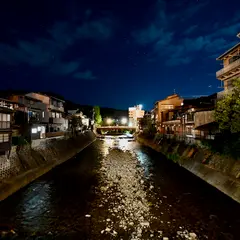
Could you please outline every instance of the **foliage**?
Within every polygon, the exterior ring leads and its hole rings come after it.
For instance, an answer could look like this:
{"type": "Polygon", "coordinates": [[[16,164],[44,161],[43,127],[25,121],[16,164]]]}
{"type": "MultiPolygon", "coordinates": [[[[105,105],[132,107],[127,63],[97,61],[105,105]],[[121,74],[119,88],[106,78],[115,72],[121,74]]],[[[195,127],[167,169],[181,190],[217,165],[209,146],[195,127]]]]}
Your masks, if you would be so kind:
{"type": "Polygon", "coordinates": [[[82,125],[82,120],[81,118],[76,116],[72,116],[71,120],[70,121],[70,128],[72,132],[73,135],[76,135],[76,131],[77,129],[82,127],[83,123],[82,125]]]}
{"type": "Polygon", "coordinates": [[[21,124],[19,130],[20,137],[19,138],[17,141],[17,145],[23,145],[27,143],[25,142],[31,143],[31,124],[27,122],[25,122],[21,124]]]}
{"type": "MultiPolygon", "coordinates": [[[[229,155],[235,158],[239,158],[240,154],[240,78],[233,80],[233,86],[234,86],[233,90],[224,96],[224,98],[218,101],[215,111],[215,121],[219,124],[220,134],[216,135],[215,140],[211,142],[209,148],[213,151],[218,152],[224,155],[229,155]]],[[[209,141],[207,144],[209,145],[209,141]]],[[[206,142],[205,145],[206,147],[206,142]]]]}
{"type": "Polygon", "coordinates": [[[235,133],[223,132],[222,133],[216,134],[214,140],[206,140],[208,139],[201,140],[201,142],[202,146],[207,148],[212,151],[211,152],[215,153],[219,153],[219,154],[233,157],[235,159],[239,159],[240,153],[240,135],[239,133],[235,133]]]}
{"type": "Polygon", "coordinates": [[[154,138],[157,131],[155,126],[152,122],[151,118],[147,117],[145,117],[141,119],[139,123],[140,127],[143,131],[143,135],[148,138],[154,138]]]}
{"type": "Polygon", "coordinates": [[[215,119],[218,124],[221,131],[224,132],[236,133],[240,133],[240,82],[240,78],[236,79],[234,79],[233,82],[234,87],[232,91],[224,96],[224,98],[218,101],[217,104],[215,111],[215,119]]]}
{"type": "Polygon", "coordinates": [[[100,112],[100,107],[98,106],[94,106],[94,120],[96,124],[101,124],[102,122],[102,118],[100,112]]]}

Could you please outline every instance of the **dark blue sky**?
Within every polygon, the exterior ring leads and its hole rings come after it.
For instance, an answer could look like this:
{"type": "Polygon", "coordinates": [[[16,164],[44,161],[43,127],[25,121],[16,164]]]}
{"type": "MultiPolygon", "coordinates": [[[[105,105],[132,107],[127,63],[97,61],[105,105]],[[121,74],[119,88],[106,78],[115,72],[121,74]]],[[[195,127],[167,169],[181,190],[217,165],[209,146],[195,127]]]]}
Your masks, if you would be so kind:
{"type": "Polygon", "coordinates": [[[221,67],[216,57],[238,42],[236,35],[240,30],[240,0],[234,0],[225,1],[219,0],[113,0],[92,0],[80,1],[76,0],[56,1],[51,0],[29,1],[8,0],[0,3],[0,74],[1,88],[14,88],[53,91],[62,95],[66,98],[82,104],[97,104],[101,106],[120,108],[126,108],[137,103],[142,103],[146,108],[150,109],[155,101],[163,98],[175,91],[183,96],[200,95],[207,95],[219,91],[220,82],[215,78],[215,72],[221,67]]]}

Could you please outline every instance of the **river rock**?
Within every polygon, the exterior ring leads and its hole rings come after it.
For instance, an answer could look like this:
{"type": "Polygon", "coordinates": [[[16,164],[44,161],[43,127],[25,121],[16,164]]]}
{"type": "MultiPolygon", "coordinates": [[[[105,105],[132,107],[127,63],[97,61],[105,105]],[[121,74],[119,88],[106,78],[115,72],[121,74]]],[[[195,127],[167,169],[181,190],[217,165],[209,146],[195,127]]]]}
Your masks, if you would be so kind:
{"type": "Polygon", "coordinates": [[[191,240],[195,240],[197,237],[197,235],[196,234],[191,232],[190,234],[189,232],[189,238],[190,236],[191,240]]]}

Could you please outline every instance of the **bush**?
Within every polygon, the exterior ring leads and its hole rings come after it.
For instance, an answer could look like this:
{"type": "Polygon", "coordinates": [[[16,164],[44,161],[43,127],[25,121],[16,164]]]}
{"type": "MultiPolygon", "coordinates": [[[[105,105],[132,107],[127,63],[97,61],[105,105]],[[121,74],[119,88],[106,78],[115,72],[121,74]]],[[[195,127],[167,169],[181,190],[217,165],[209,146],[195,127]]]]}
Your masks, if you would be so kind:
{"type": "Polygon", "coordinates": [[[23,136],[13,136],[12,139],[12,145],[15,146],[25,145],[29,143],[28,142],[23,136]]]}
{"type": "Polygon", "coordinates": [[[203,140],[201,141],[202,145],[207,147],[208,148],[213,152],[215,152],[219,153],[223,155],[228,155],[236,159],[239,158],[240,154],[240,134],[238,133],[235,134],[231,133],[222,133],[216,135],[214,140],[203,140]]]}

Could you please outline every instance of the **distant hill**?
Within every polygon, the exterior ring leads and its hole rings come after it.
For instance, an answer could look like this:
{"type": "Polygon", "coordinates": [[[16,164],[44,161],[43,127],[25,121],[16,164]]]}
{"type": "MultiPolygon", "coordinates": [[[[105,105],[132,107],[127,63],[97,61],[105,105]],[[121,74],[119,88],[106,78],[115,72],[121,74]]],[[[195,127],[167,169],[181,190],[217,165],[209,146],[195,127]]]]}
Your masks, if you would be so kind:
{"type": "MultiPolygon", "coordinates": [[[[100,107],[100,111],[102,118],[106,118],[107,117],[112,118],[116,118],[127,117],[128,115],[128,110],[122,110],[111,108],[104,107],[100,107]]],[[[83,105],[76,103],[73,102],[68,100],[65,100],[66,104],[65,103],[65,108],[68,110],[73,110],[78,109],[83,112],[83,113],[89,117],[93,116],[92,115],[92,111],[93,107],[92,105],[83,105]]]]}

